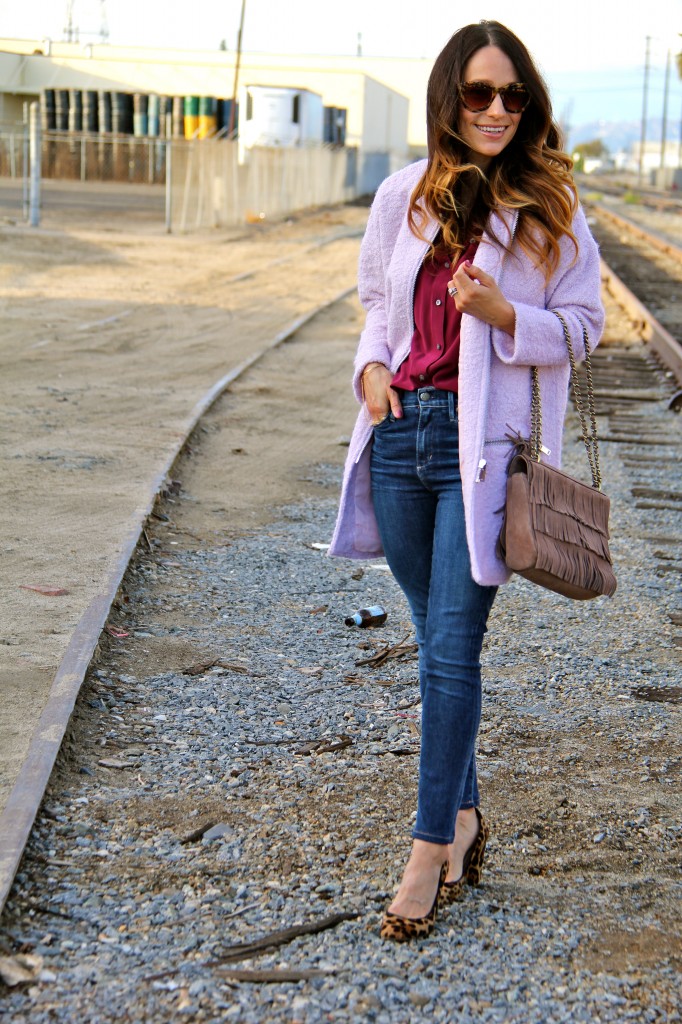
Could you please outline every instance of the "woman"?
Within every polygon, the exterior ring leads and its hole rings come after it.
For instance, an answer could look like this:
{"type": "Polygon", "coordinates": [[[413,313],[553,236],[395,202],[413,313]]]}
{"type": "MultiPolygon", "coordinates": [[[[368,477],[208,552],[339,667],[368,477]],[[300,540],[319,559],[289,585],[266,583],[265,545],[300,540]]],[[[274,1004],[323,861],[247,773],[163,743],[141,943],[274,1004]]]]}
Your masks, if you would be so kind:
{"type": "Polygon", "coordinates": [[[560,310],[570,329],[576,354],[583,354],[581,319],[594,348],[603,329],[598,251],[577,202],[569,158],[562,152],[545,85],[523,43],[498,22],[483,22],[459,29],[435,61],[427,91],[428,160],[408,166],[383,182],[373,203],[360,256],[359,294],[367,315],[356,358],[354,388],[362,407],[349,449],[338,520],[329,554],[354,558],[385,557],[408,600],[416,631],[422,702],[422,731],[417,814],[411,855],[396,896],[383,918],[381,936],[398,940],[426,934],[433,928],[439,901],[449,902],[479,880],[488,830],[480,810],[474,750],[481,709],[480,651],[496,589],[511,575],[495,551],[504,502],[511,433],[530,434],[531,365],[539,368],[543,415],[543,441],[549,462],[559,463],[570,366],[561,324],[551,310],[560,310]]]}

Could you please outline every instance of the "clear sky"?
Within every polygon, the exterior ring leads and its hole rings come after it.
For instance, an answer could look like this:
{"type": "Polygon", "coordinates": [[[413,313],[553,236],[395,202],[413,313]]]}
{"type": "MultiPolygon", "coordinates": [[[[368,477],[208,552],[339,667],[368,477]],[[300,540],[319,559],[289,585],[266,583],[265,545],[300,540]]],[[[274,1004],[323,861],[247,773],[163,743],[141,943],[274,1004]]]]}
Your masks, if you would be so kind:
{"type": "MultiPolygon", "coordinates": [[[[457,27],[481,17],[503,21],[525,41],[549,80],[557,115],[571,107],[573,121],[640,118],[646,36],[651,36],[651,74],[649,111],[652,117],[661,115],[666,54],[682,50],[682,0],[571,0],[491,0],[485,8],[477,4],[474,16],[452,0],[431,0],[425,5],[398,0],[258,0],[246,0],[243,49],[279,53],[356,54],[359,38],[364,55],[433,58],[457,27]]],[[[86,0],[72,0],[72,18],[81,42],[98,41],[104,9],[111,44],[217,49],[223,39],[230,50],[235,48],[242,0],[86,0]]],[[[68,0],[0,0],[0,37],[65,39],[68,0]]],[[[682,101],[682,84],[672,69],[669,115],[671,124],[679,124],[682,101]]]]}

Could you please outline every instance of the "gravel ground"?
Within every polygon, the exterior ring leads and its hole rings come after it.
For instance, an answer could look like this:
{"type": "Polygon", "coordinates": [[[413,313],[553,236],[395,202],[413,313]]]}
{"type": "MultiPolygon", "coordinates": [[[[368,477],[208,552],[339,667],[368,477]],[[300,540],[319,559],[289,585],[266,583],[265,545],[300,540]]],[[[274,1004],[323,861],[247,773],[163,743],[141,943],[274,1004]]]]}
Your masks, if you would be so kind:
{"type": "MultiPolygon", "coordinates": [[[[268,527],[212,544],[172,530],[183,502],[202,503],[202,493],[182,489],[189,461],[203,458],[198,433],[147,533],[149,542],[130,568],[97,663],[87,680],[0,929],[0,970],[24,968],[25,980],[3,991],[4,1011],[14,1023],[217,1021],[517,1022],[523,1024],[680,1020],[679,861],[679,651],[671,615],[679,614],[679,511],[637,508],[631,492],[634,483],[670,487],[670,447],[646,449],[664,460],[629,469],[618,444],[604,446],[606,489],[613,499],[612,547],[620,588],[612,601],[573,604],[518,580],[500,590],[484,653],[484,716],[478,749],[484,808],[493,830],[482,885],[442,915],[430,939],[405,947],[382,943],[377,934],[381,912],[395,888],[408,851],[420,731],[416,664],[406,603],[385,568],[325,558],[336,507],[339,465],[312,466],[300,500],[281,509],[268,527]],[[228,948],[293,926],[321,922],[335,914],[349,915],[316,934],[303,935],[256,954],[228,948]],[[350,630],[342,622],[350,610],[381,601],[389,618],[379,630],[350,630]],[[176,643],[176,664],[155,664],[155,643],[176,643]],[[235,976],[234,971],[293,971],[293,979],[235,976]],[[399,643],[404,651],[377,664],[357,664],[399,643]],[[656,544],[675,571],[654,572],[656,544]]],[[[660,402],[647,416],[679,441],[680,421],[660,402]]],[[[583,471],[575,421],[568,419],[566,466],[583,471]]]]}

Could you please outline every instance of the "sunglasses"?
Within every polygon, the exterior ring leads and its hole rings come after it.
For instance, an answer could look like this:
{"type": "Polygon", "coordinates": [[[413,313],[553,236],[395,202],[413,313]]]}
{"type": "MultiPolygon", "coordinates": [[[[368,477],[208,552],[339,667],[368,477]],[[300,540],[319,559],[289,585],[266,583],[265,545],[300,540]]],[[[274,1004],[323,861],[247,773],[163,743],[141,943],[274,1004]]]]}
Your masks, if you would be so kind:
{"type": "Polygon", "coordinates": [[[479,113],[488,109],[494,101],[495,96],[499,94],[506,112],[516,114],[523,112],[530,101],[530,96],[524,83],[514,83],[501,87],[495,87],[489,84],[481,82],[459,84],[459,95],[462,105],[471,112],[479,113]]]}

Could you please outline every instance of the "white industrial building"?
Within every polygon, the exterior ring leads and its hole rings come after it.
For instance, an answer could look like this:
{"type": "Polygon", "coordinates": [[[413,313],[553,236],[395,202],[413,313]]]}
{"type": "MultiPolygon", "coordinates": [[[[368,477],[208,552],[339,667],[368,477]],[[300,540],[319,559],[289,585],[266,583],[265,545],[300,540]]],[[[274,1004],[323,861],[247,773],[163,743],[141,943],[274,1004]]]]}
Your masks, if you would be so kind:
{"type": "MultiPolygon", "coordinates": [[[[358,192],[372,192],[387,174],[425,152],[425,95],[431,61],[382,58],[281,55],[243,53],[238,84],[304,89],[321,95],[325,105],[346,110],[345,144],[358,150],[358,192]]],[[[22,120],[24,103],[38,98],[44,90],[105,90],[166,95],[230,97],[234,88],[235,54],[222,51],[180,51],[34,40],[0,39],[0,122],[5,128],[22,120]]]]}

